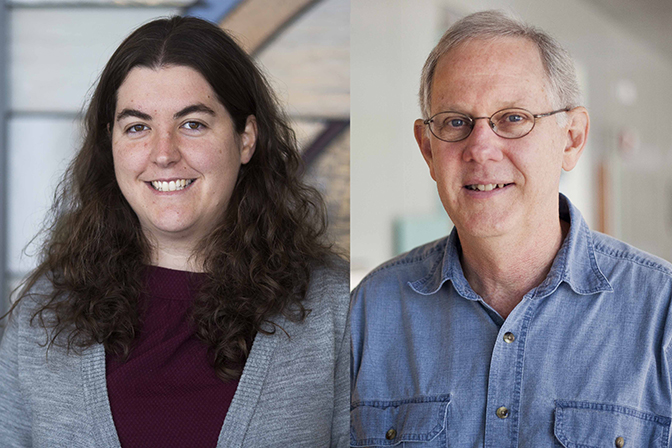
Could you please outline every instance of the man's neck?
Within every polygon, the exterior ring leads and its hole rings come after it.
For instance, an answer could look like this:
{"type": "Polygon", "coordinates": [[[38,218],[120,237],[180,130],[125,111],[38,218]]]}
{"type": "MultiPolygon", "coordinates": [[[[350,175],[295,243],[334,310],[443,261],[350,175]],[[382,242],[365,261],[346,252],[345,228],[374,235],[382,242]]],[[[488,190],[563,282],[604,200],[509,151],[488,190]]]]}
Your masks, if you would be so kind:
{"type": "Polygon", "coordinates": [[[515,238],[503,237],[485,240],[460,236],[462,251],[461,262],[465,276],[471,287],[489,305],[505,319],[522,299],[525,294],[538,285],[545,279],[569,229],[568,222],[558,220],[550,226],[547,232],[541,231],[515,238]]]}

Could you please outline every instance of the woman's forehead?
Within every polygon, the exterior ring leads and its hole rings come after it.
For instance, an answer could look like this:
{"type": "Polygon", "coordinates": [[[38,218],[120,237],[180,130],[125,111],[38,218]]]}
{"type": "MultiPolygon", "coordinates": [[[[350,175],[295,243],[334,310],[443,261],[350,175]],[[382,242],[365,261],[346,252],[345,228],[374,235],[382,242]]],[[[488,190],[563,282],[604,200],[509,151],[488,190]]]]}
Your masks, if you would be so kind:
{"type": "Polygon", "coordinates": [[[116,105],[116,114],[125,109],[130,108],[138,109],[149,114],[161,112],[170,112],[175,113],[184,108],[200,104],[212,110],[218,114],[226,110],[211,86],[201,73],[191,67],[181,66],[164,66],[157,68],[139,67],[130,70],[117,92],[116,105]]]}

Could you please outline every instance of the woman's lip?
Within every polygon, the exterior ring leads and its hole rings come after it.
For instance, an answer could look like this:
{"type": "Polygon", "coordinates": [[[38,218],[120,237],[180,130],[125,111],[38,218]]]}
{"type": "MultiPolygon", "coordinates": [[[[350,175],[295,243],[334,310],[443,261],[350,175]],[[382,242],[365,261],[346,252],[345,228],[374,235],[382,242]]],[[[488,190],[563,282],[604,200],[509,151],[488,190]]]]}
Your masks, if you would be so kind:
{"type": "Polygon", "coordinates": [[[153,182],[165,182],[176,181],[180,180],[193,181],[197,179],[195,178],[178,177],[174,177],[172,178],[161,178],[153,179],[145,181],[150,183],[153,182]]]}

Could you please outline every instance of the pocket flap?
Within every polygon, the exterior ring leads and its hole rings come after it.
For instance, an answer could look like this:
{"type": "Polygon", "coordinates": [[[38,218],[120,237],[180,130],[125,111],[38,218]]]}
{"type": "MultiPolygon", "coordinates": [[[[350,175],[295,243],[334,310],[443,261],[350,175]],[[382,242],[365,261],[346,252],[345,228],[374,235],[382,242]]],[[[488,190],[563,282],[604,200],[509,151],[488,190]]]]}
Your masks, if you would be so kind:
{"type": "Polygon", "coordinates": [[[411,399],[394,401],[370,401],[353,403],[351,410],[351,446],[355,447],[374,446],[392,446],[404,442],[425,442],[430,441],[439,435],[444,429],[448,405],[450,401],[450,395],[440,395],[428,397],[416,397],[411,399]]]}
{"type": "Polygon", "coordinates": [[[590,402],[556,400],[554,433],[557,439],[567,448],[636,447],[667,447],[668,434],[671,421],[669,418],[623,406],[590,402]]]}

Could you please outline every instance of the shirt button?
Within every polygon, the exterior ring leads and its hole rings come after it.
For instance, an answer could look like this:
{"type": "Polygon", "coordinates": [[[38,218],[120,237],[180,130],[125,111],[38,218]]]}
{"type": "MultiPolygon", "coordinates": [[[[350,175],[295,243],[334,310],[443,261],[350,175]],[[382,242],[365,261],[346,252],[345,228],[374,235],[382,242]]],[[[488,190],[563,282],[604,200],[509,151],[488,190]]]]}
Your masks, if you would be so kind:
{"type": "Polygon", "coordinates": [[[625,445],[625,441],[623,437],[620,436],[615,439],[615,446],[618,448],[623,448],[625,445]]]}
{"type": "Polygon", "coordinates": [[[503,339],[506,343],[510,343],[514,342],[515,338],[514,334],[510,332],[508,332],[504,334],[503,339]]]}
{"type": "Polygon", "coordinates": [[[504,419],[508,417],[509,415],[509,411],[506,407],[502,406],[503,407],[499,407],[496,411],[496,415],[501,419],[504,419]]]}
{"type": "Polygon", "coordinates": [[[387,440],[393,440],[396,436],[397,434],[395,429],[394,428],[390,428],[386,433],[386,435],[385,436],[387,440]]]}

